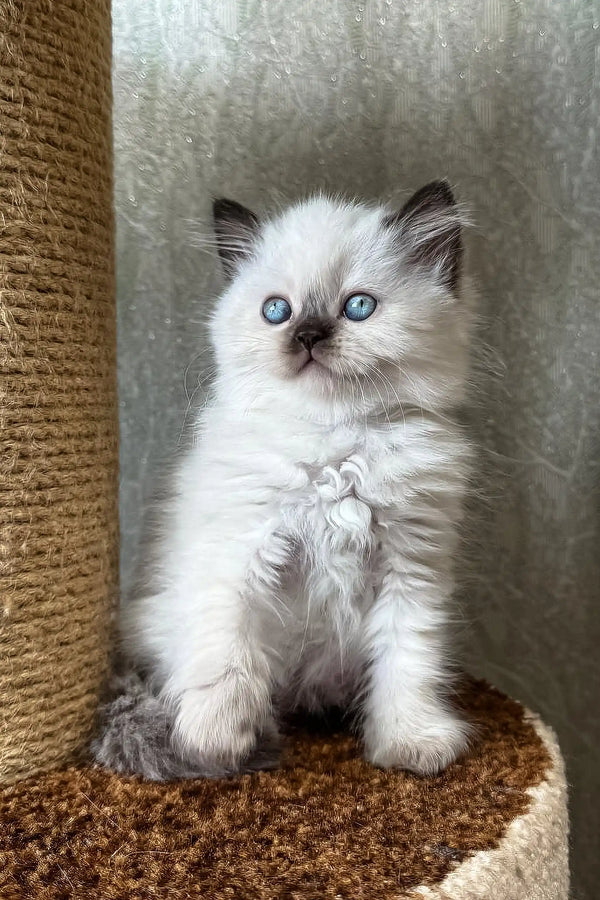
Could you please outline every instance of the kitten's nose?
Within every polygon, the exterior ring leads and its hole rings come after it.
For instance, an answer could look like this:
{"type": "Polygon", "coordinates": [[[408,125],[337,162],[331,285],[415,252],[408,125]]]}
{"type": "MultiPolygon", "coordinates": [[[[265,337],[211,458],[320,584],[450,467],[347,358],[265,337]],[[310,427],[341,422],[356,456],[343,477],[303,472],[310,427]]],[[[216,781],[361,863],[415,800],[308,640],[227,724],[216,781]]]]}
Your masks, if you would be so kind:
{"type": "Polygon", "coordinates": [[[309,328],[311,329],[305,329],[299,332],[295,335],[296,339],[304,348],[310,352],[315,344],[322,340],[326,339],[329,335],[327,331],[323,329],[309,328]]]}

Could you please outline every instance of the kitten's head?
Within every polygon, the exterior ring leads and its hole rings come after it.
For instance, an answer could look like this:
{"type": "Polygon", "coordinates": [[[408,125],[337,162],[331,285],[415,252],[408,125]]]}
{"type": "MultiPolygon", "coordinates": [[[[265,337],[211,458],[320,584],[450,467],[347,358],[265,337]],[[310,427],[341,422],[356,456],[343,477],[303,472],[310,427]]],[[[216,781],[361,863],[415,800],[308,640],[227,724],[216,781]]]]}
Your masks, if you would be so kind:
{"type": "Polygon", "coordinates": [[[212,323],[212,337],[221,376],[248,394],[322,416],[326,409],[335,410],[335,416],[382,412],[404,403],[441,409],[460,400],[465,380],[470,312],[461,283],[462,242],[461,217],[447,183],[437,181],[419,190],[399,212],[320,196],[295,205],[262,224],[253,213],[233,201],[216,200],[213,207],[218,247],[229,283],[217,306],[212,323]]]}

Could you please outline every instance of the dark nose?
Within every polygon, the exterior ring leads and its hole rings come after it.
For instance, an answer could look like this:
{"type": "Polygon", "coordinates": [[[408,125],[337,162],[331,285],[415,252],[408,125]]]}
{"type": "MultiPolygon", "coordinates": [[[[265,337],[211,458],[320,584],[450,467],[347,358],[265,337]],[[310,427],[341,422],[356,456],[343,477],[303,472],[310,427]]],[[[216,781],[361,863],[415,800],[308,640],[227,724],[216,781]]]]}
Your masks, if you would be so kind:
{"type": "Polygon", "coordinates": [[[323,329],[316,329],[312,328],[302,330],[295,335],[296,339],[304,348],[310,352],[315,344],[322,340],[326,339],[329,335],[327,331],[323,329]]]}

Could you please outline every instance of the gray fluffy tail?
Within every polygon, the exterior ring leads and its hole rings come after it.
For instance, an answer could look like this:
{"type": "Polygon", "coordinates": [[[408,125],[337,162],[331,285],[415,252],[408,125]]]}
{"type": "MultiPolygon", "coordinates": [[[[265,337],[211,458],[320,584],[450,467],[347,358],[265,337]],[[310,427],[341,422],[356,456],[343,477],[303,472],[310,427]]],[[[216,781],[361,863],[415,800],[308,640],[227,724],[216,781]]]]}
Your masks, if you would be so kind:
{"type": "Polygon", "coordinates": [[[151,689],[148,683],[136,673],[131,672],[124,675],[114,675],[110,687],[111,698],[99,710],[99,733],[91,746],[92,755],[98,764],[123,775],[140,775],[149,780],[158,781],[192,778],[219,778],[241,773],[273,768],[278,764],[279,738],[274,734],[261,736],[256,752],[237,769],[216,763],[210,764],[180,746],[174,736],[174,712],[151,689]]]}

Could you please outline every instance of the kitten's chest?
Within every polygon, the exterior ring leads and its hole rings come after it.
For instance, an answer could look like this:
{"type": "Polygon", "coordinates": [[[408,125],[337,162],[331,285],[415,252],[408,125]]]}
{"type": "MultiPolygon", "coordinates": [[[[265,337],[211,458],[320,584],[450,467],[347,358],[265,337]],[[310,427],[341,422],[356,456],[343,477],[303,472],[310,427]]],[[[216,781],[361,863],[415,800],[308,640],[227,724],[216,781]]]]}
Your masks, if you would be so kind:
{"type": "Polygon", "coordinates": [[[304,576],[310,580],[313,594],[318,581],[326,592],[339,594],[364,587],[366,574],[375,544],[378,528],[378,510],[370,491],[369,461],[362,453],[352,453],[340,459],[320,465],[306,465],[307,483],[283,510],[289,530],[296,536],[300,550],[300,561],[304,576]]]}
{"type": "Polygon", "coordinates": [[[283,518],[285,532],[293,539],[296,546],[295,563],[286,573],[284,587],[293,608],[298,610],[299,620],[311,631],[310,621],[317,624],[318,634],[329,633],[325,623],[333,624],[334,633],[347,636],[357,633],[363,613],[371,604],[377,575],[378,547],[382,531],[387,525],[388,494],[381,489],[387,482],[386,447],[382,451],[377,443],[373,451],[367,442],[335,447],[336,453],[328,452],[323,459],[306,460],[299,464],[304,474],[303,484],[288,494],[281,494],[280,512],[283,518]]]}
{"type": "Polygon", "coordinates": [[[318,542],[324,535],[328,534],[328,542],[340,547],[347,546],[356,549],[367,546],[371,538],[375,521],[373,503],[368,490],[368,463],[364,456],[353,454],[339,462],[320,467],[314,467],[310,474],[310,482],[300,504],[300,518],[308,532],[305,536],[309,540],[318,542]]]}
{"type": "Polygon", "coordinates": [[[304,482],[290,499],[289,512],[306,539],[318,542],[326,532],[329,542],[359,548],[367,545],[377,527],[379,514],[389,498],[383,496],[388,493],[393,474],[389,470],[390,449],[384,436],[346,433],[328,435],[321,448],[314,456],[298,463],[304,474],[304,482]]]}
{"type": "Polygon", "coordinates": [[[355,457],[307,470],[308,478],[306,486],[293,501],[285,505],[282,510],[288,533],[293,536],[296,547],[295,563],[286,573],[284,587],[291,610],[295,610],[304,632],[312,638],[315,627],[321,641],[331,634],[344,635],[345,642],[355,634],[365,608],[369,604],[372,593],[372,566],[376,539],[377,521],[375,511],[361,494],[360,486],[364,481],[362,463],[355,457]]]}

